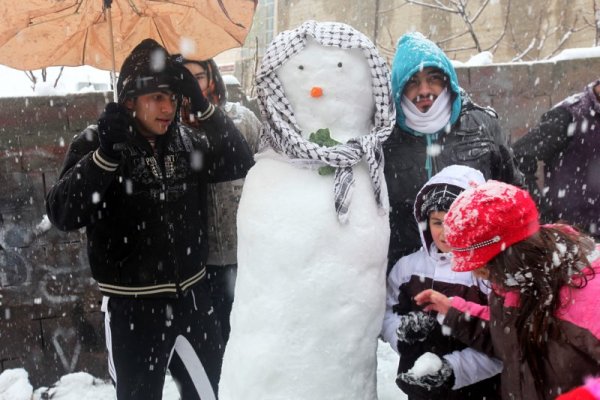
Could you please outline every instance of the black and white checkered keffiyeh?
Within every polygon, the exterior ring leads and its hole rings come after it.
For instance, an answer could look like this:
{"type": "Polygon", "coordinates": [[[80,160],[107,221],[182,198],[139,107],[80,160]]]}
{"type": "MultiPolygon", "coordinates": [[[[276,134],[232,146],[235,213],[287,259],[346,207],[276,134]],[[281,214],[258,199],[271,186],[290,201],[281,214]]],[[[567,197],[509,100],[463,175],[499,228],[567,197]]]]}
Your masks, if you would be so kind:
{"type": "Polygon", "coordinates": [[[395,122],[394,102],[392,101],[388,66],[371,41],[362,33],[343,23],[307,21],[297,28],[280,33],[269,46],[263,59],[256,77],[260,110],[264,121],[262,136],[262,145],[270,147],[278,153],[293,159],[313,160],[335,168],[334,188],[335,206],[339,221],[345,224],[348,220],[348,214],[354,183],[352,167],[364,158],[367,162],[377,203],[383,213],[387,212],[381,188],[383,176],[383,159],[382,144],[390,134],[395,122]],[[342,144],[327,148],[308,141],[302,135],[291,106],[286,97],[281,83],[276,74],[277,69],[305,47],[308,38],[312,38],[321,45],[348,49],[358,48],[362,51],[371,69],[372,85],[376,108],[371,132],[342,144]]]}

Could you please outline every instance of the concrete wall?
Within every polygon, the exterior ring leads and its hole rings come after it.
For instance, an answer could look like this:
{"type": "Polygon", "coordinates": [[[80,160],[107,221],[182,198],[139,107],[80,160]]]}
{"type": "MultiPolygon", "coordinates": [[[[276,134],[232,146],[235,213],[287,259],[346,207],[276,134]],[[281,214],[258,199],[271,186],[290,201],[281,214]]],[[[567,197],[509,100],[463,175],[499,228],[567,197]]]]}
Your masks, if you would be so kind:
{"type": "MultiPolygon", "coordinates": [[[[66,233],[38,227],[45,213],[44,198],[49,187],[55,182],[65,153],[72,137],[97,118],[104,106],[112,97],[108,94],[86,94],[77,96],[0,99],[0,341],[0,370],[19,367],[27,369],[33,386],[49,385],[67,372],[87,371],[99,377],[107,377],[102,319],[99,307],[100,296],[90,276],[85,251],[85,235],[81,231],[66,233]]],[[[579,91],[589,82],[597,78],[596,71],[600,71],[600,58],[552,63],[501,65],[457,69],[461,84],[480,104],[493,106],[499,113],[502,126],[515,138],[519,137],[553,104],[570,94],[579,91]]]]}

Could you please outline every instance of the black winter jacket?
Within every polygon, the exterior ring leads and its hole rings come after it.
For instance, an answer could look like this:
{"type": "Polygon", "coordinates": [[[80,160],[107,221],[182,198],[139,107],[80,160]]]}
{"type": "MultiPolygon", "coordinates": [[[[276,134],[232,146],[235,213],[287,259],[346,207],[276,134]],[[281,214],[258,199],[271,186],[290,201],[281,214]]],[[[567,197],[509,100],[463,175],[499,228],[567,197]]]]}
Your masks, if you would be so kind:
{"type": "Polygon", "coordinates": [[[102,167],[97,158],[98,141],[96,125],[92,125],[76,137],[70,146],[59,180],[49,192],[46,199],[47,213],[52,223],[61,230],[71,230],[86,227],[88,253],[92,274],[103,294],[114,296],[176,296],[201,280],[206,275],[205,264],[207,256],[207,184],[243,178],[253,162],[251,153],[239,132],[229,120],[217,109],[210,122],[206,122],[204,133],[174,123],[165,135],[157,137],[155,154],[147,140],[136,134],[126,146],[116,171],[110,171],[102,167]]]}
{"type": "Polygon", "coordinates": [[[600,239],[600,213],[597,208],[600,203],[600,180],[597,175],[600,168],[600,103],[594,92],[594,88],[600,81],[595,81],[588,85],[584,91],[569,97],[542,115],[540,123],[514,144],[515,155],[525,175],[529,191],[536,197],[544,222],[550,222],[565,220],[600,239]],[[539,190],[536,173],[538,168],[538,161],[543,161],[543,191],[539,190]]]}
{"type": "MultiPolygon", "coordinates": [[[[517,166],[507,136],[503,134],[498,123],[496,113],[490,108],[483,108],[472,102],[466,94],[461,93],[463,100],[459,119],[452,127],[449,133],[441,133],[436,143],[440,147],[432,150],[437,154],[432,157],[432,176],[445,167],[454,164],[466,165],[481,171],[486,179],[494,179],[523,187],[524,179],[517,166]]],[[[391,233],[388,257],[388,271],[398,259],[418,250],[421,246],[419,230],[413,215],[413,205],[418,191],[429,179],[425,168],[427,146],[425,137],[418,137],[403,131],[397,124],[393,132],[383,146],[385,157],[385,175],[388,188],[390,204],[390,223],[391,233]]]]}

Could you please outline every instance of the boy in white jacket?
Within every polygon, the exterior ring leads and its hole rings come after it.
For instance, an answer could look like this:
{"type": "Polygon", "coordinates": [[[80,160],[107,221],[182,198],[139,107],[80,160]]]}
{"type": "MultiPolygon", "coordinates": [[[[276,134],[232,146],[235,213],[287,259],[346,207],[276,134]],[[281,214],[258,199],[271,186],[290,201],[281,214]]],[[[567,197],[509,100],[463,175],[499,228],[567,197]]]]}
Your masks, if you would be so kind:
{"type": "Polygon", "coordinates": [[[389,274],[385,315],[382,330],[382,336],[400,356],[397,384],[407,394],[409,399],[499,399],[497,392],[497,375],[502,369],[502,363],[470,348],[450,336],[438,322],[433,314],[424,313],[412,298],[424,289],[434,288],[448,296],[466,297],[477,303],[486,304],[489,287],[486,283],[475,279],[471,273],[452,272],[450,247],[445,241],[443,230],[443,218],[455,198],[470,185],[484,183],[485,179],[479,171],[466,166],[453,165],[445,168],[431,178],[418,193],[414,207],[414,214],[419,226],[423,248],[398,260],[389,274]],[[429,353],[419,360],[424,353],[429,353]]]}

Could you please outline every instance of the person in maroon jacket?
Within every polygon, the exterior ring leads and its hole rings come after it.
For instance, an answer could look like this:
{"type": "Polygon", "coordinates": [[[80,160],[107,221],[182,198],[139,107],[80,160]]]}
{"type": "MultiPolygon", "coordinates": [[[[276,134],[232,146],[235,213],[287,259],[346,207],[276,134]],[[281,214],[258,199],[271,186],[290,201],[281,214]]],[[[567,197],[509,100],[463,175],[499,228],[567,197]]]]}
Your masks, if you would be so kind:
{"type": "Polygon", "coordinates": [[[453,271],[472,271],[476,276],[488,278],[492,285],[488,307],[468,302],[458,297],[449,298],[431,289],[419,293],[414,300],[427,311],[434,310],[453,335],[468,345],[503,361],[504,367],[501,378],[502,399],[551,399],[580,385],[585,377],[600,374],[600,319],[597,314],[600,307],[600,278],[595,277],[600,270],[599,254],[591,239],[567,225],[540,225],[538,211],[528,192],[508,184],[495,181],[489,182],[464,192],[455,200],[444,220],[446,239],[453,249],[453,271]]]}

